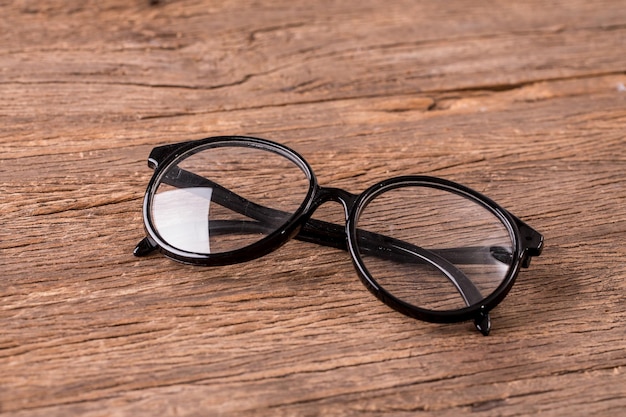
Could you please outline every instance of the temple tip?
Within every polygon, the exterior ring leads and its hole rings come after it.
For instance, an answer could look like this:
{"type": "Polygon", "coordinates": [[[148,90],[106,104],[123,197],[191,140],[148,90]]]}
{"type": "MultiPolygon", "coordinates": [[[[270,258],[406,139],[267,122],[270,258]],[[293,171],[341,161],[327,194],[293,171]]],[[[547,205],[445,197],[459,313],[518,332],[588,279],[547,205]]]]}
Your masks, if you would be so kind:
{"type": "Polygon", "coordinates": [[[477,330],[481,332],[484,336],[488,336],[490,332],[491,328],[491,322],[489,314],[486,312],[480,312],[478,316],[475,318],[474,323],[477,330]]]}
{"type": "Polygon", "coordinates": [[[150,237],[146,237],[138,243],[133,251],[133,255],[137,257],[141,257],[145,256],[149,254],[158,248],[158,245],[149,238],[150,237]]]}

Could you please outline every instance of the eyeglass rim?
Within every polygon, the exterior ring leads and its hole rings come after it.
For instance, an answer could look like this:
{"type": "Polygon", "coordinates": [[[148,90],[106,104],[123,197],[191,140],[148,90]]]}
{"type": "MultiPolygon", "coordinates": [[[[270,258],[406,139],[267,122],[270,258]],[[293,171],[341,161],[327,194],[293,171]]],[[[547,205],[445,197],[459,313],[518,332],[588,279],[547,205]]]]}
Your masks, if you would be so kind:
{"type": "Polygon", "coordinates": [[[373,185],[360,194],[355,202],[347,220],[348,244],[350,255],[359,278],[372,294],[385,304],[406,315],[424,321],[439,323],[447,323],[475,319],[479,312],[487,313],[500,303],[510,291],[514,284],[523,262],[525,253],[517,220],[512,214],[488,197],[470,188],[458,183],[438,177],[419,175],[409,175],[390,178],[373,185]],[[505,275],[498,286],[479,302],[469,306],[452,310],[434,310],[422,308],[409,303],[398,298],[388,291],[375,278],[369,271],[358,247],[357,233],[359,217],[368,204],[381,194],[390,190],[409,186],[428,187],[456,194],[469,199],[485,208],[496,217],[505,226],[511,237],[514,255],[505,275]]]}
{"type": "Polygon", "coordinates": [[[143,218],[145,231],[156,244],[160,252],[167,257],[188,264],[207,266],[221,266],[249,261],[266,255],[274,251],[298,234],[299,227],[306,222],[310,208],[315,199],[316,191],[319,187],[316,176],[307,161],[295,151],[281,144],[268,140],[254,137],[242,136],[217,136],[196,140],[183,142],[154,148],[149,157],[149,165],[155,170],[148,184],[143,203],[143,218]],[[229,146],[252,148],[273,152],[288,159],[301,169],[309,181],[309,185],[306,196],[300,206],[286,222],[276,230],[259,240],[245,247],[226,252],[206,254],[191,252],[179,249],[171,245],[159,235],[150,215],[153,198],[163,177],[173,165],[204,149],[229,146]]]}
{"type": "MultiPolygon", "coordinates": [[[[361,281],[379,300],[397,311],[414,318],[429,322],[448,323],[475,319],[481,314],[485,315],[503,300],[511,289],[522,266],[526,266],[531,256],[539,255],[543,245],[543,237],[537,232],[486,196],[461,184],[437,177],[412,175],[386,179],[371,186],[348,202],[344,202],[348,211],[345,227],[346,245],[354,266],[361,281]],[[412,183],[432,186],[470,198],[495,214],[509,231],[514,241],[514,257],[505,277],[497,288],[479,302],[464,308],[453,310],[428,310],[403,301],[392,295],[372,277],[359,254],[356,236],[358,216],[368,202],[390,187],[412,183]],[[540,240],[535,253],[528,252],[531,245],[525,246],[519,230],[522,226],[537,234],[540,240]]],[[[321,188],[312,169],[306,160],[294,150],[270,140],[246,136],[217,136],[153,148],[149,158],[149,165],[155,170],[145,193],[143,208],[144,228],[161,253],[168,257],[183,263],[207,266],[215,266],[240,263],[259,258],[272,252],[296,236],[320,203],[319,197],[330,189],[321,188]],[[194,151],[204,149],[209,145],[222,146],[234,145],[275,152],[297,164],[309,178],[309,189],[302,203],[284,225],[255,243],[242,248],[227,252],[207,254],[197,254],[175,248],[159,236],[149,214],[153,197],[163,176],[174,163],[187,157],[194,151]]]]}

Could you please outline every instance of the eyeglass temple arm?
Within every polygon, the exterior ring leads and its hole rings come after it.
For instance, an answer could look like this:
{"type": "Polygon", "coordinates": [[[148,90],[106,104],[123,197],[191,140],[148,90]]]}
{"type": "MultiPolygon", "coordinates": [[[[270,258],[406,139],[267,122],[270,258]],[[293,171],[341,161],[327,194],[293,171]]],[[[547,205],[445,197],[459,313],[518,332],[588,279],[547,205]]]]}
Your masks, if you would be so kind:
{"type": "MultiPolygon", "coordinates": [[[[374,255],[409,262],[427,263],[438,269],[453,283],[468,306],[479,302],[484,298],[473,283],[457,268],[449,260],[450,256],[462,263],[464,259],[472,263],[490,263],[494,259],[508,263],[511,255],[506,249],[495,247],[489,248],[489,256],[484,256],[477,262],[476,253],[484,248],[458,248],[434,250],[427,250],[399,240],[360,230],[358,238],[363,240],[362,249],[374,255]]],[[[255,220],[260,223],[249,222],[246,231],[272,230],[272,225],[280,226],[285,218],[286,213],[259,205],[248,200],[206,178],[175,167],[163,178],[163,182],[179,188],[200,187],[212,187],[215,202],[225,207],[255,220]]],[[[348,250],[345,236],[345,229],[339,225],[309,218],[295,239],[319,244],[344,250],[348,250]]],[[[146,238],[137,245],[134,253],[138,256],[144,255],[157,248],[150,238],[146,238]]],[[[489,333],[490,321],[487,313],[482,313],[475,321],[476,327],[485,335],[489,333]]]]}
{"type": "MultiPolygon", "coordinates": [[[[476,286],[468,279],[466,275],[453,264],[435,251],[425,249],[397,239],[358,229],[357,234],[361,253],[399,262],[410,263],[429,264],[439,270],[453,283],[468,306],[479,302],[484,298],[476,286]]],[[[333,247],[348,251],[345,235],[345,229],[339,225],[314,219],[309,219],[295,239],[333,247]]]]}
{"type": "MultiPolygon", "coordinates": [[[[164,183],[178,188],[209,187],[213,189],[213,200],[222,206],[247,217],[264,223],[270,228],[274,226],[278,227],[282,225],[288,213],[260,205],[244,198],[215,182],[206,178],[174,166],[163,179],[164,183]]],[[[505,263],[510,263],[512,255],[506,248],[495,246],[491,247],[471,247],[436,249],[428,250],[444,257],[450,262],[461,264],[492,264],[495,260],[505,263]]],[[[296,239],[338,249],[347,250],[347,243],[345,237],[345,230],[343,226],[313,219],[309,219],[296,237],[296,239]]],[[[381,236],[370,232],[370,237],[381,236]]],[[[517,219],[520,224],[525,225],[521,220],[517,219]]],[[[536,234],[530,227],[525,226],[536,234]]]]}
{"type": "MultiPolygon", "coordinates": [[[[428,263],[440,270],[458,289],[467,305],[471,305],[478,302],[484,298],[477,288],[461,271],[442,255],[454,255],[458,258],[470,252],[474,255],[466,257],[476,264],[476,248],[444,249],[438,254],[431,250],[427,250],[400,240],[370,232],[359,230],[360,247],[364,250],[373,255],[395,260],[414,263],[428,263]]],[[[202,187],[213,187],[213,200],[224,207],[239,213],[257,221],[245,223],[247,232],[269,231],[273,230],[273,226],[280,226],[288,214],[284,212],[259,205],[244,198],[217,183],[206,178],[176,167],[170,170],[162,182],[179,188],[202,187]]],[[[345,231],[345,227],[332,223],[313,219],[309,219],[294,238],[300,240],[348,251],[345,231]]],[[[238,226],[232,224],[229,228],[238,227],[241,232],[241,222],[237,220],[238,226]]],[[[488,257],[482,257],[482,262],[490,263],[488,257]]],[[[222,233],[229,229],[222,228],[222,233]]],[[[223,224],[228,228],[229,224],[223,224]]]]}

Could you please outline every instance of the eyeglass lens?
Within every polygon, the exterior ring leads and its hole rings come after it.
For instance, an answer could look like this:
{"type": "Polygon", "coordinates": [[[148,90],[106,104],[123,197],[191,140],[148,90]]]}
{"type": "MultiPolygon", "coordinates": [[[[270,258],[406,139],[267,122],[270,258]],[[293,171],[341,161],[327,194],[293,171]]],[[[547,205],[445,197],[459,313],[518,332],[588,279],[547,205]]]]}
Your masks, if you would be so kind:
{"type": "Polygon", "coordinates": [[[378,284],[398,299],[417,307],[434,311],[457,310],[481,301],[493,292],[504,280],[512,262],[513,242],[510,232],[501,220],[484,206],[466,196],[431,186],[410,185],[391,189],[375,196],[361,211],[357,223],[357,242],[358,250],[368,271],[378,284]],[[392,251],[405,256],[381,256],[372,250],[372,236],[385,236],[380,244],[392,251]]]}
{"type": "Polygon", "coordinates": [[[249,246],[282,227],[302,204],[309,190],[310,180],[302,169],[291,160],[279,154],[263,149],[231,145],[201,148],[165,170],[151,203],[151,219],[156,231],[165,242],[182,251],[203,254],[213,254],[233,251],[249,246]]]}

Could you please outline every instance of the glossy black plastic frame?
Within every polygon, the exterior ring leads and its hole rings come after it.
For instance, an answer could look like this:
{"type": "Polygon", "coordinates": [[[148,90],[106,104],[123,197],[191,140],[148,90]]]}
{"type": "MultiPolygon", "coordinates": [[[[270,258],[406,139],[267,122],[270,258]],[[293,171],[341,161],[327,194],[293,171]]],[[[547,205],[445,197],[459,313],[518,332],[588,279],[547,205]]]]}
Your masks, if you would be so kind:
{"type": "MultiPolygon", "coordinates": [[[[221,136],[156,147],[152,150],[147,163],[155,171],[148,185],[143,204],[144,225],[148,236],[137,245],[134,252],[135,256],[144,256],[157,249],[166,256],[181,262],[198,265],[213,266],[232,264],[253,260],[274,251],[292,238],[348,251],[359,276],[364,285],[380,300],[397,311],[414,318],[431,322],[453,322],[473,320],[478,330],[487,336],[491,327],[488,312],[501,302],[510,290],[521,268],[529,266],[531,257],[540,255],[543,247],[542,235],[487,197],[465,186],[440,178],[425,176],[405,176],[388,179],[377,183],[358,195],[340,189],[320,186],[311,167],[298,153],[280,144],[264,139],[241,136],[221,136]],[[457,194],[478,203],[496,216],[507,228],[512,238],[514,251],[507,260],[510,265],[507,273],[499,286],[486,297],[472,295],[473,284],[464,284],[463,274],[439,255],[403,242],[393,241],[391,246],[421,258],[437,267],[453,281],[469,306],[458,310],[436,311],[416,307],[397,298],[380,286],[368,270],[359,252],[359,245],[363,251],[363,239],[379,243],[381,237],[388,243],[390,238],[369,234],[363,238],[363,231],[358,231],[362,243],[358,243],[356,223],[362,210],[376,196],[391,189],[405,186],[425,186],[457,194]],[[245,214],[261,224],[278,215],[283,218],[285,213],[257,205],[233,193],[210,180],[178,168],[176,163],[209,146],[213,147],[232,146],[255,148],[276,153],[292,161],[303,171],[309,180],[309,188],[303,203],[283,225],[260,240],[246,247],[226,253],[204,254],[183,251],[172,246],[159,236],[152,222],[150,214],[152,198],[161,182],[183,187],[196,186],[205,186],[213,188],[216,202],[240,213],[241,207],[247,207],[245,214]],[[310,218],[319,206],[328,201],[340,202],[344,209],[346,222],[343,226],[310,218]]],[[[462,257],[464,253],[460,252],[451,255],[462,257]]]]}

